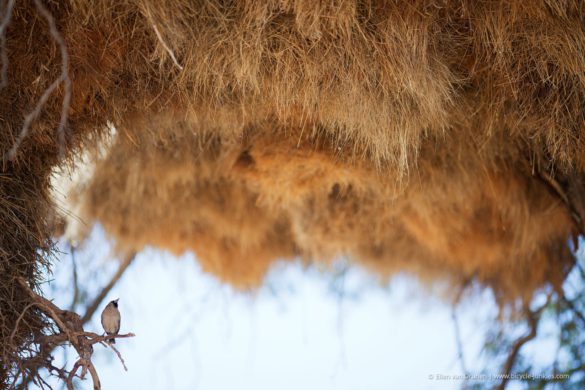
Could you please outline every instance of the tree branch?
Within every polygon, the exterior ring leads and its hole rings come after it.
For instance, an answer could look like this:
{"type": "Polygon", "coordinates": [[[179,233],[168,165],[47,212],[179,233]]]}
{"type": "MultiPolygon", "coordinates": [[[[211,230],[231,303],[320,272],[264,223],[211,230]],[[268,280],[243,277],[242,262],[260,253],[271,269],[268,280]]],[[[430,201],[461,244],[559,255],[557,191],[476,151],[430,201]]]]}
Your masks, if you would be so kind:
{"type": "Polygon", "coordinates": [[[147,10],[146,14],[147,18],[151,25],[154,31],[159,42],[165,50],[169,55],[174,64],[178,69],[182,71],[184,69],[182,65],[178,62],[174,53],[171,49],[167,44],[163,38],[162,35],[157,27],[156,22],[155,24],[154,19],[150,13],[151,12],[147,10]]]}
{"type": "Polygon", "coordinates": [[[125,363],[119,351],[110,345],[104,345],[105,341],[112,338],[120,338],[135,337],[133,333],[114,335],[100,335],[93,332],[86,332],[82,327],[91,318],[107,294],[120,278],[135,257],[135,254],[128,254],[116,273],[87,310],[83,318],[71,311],[61,309],[52,302],[34,292],[23,278],[17,278],[17,283],[30,297],[32,301],[24,310],[22,315],[33,307],[37,308],[49,318],[59,329],[59,333],[42,336],[33,342],[38,345],[38,350],[34,353],[35,349],[31,349],[31,357],[24,360],[24,365],[20,369],[22,377],[21,387],[25,388],[30,381],[42,380],[38,374],[39,370],[44,367],[64,381],[68,389],[73,388],[73,379],[81,367],[80,379],[84,379],[88,371],[93,381],[94,389],[99,390],[101,386],[98,373],[91,360],[93,352],[93,345],[99,343],[111,348],[121,361],[123,367],[127,371],[125,363]],[[58,346],[69,342],[78,353],[79,357],[70,371],[54,367],[51,363],[51,353],[58,346]]]}
{"type": "Polygon", "coordinates": [[[525,311],[529,328],[529,332],[515,341],[503,367],[503,376],[502,380],[497,388],[499,390],[504,390],[508,383],[518,356],[522,347],[527,343],[535,338],[537,334],[538,323],[542,312],[550,302],[550,295],[545,304],[536,311],[531,311],[527,304],[524,310],[525,311]]]}
{"type": "Polygon", "coordinates": [[[62,82],[64,90],[60,120],[59,125],[57,130],[58,134],[59,150],[60,157],[63,157],[65,146],[65,130],[71,98],[71,80],[69,76],[69,58],[66,43],[56,26],[55,18],[40,0],[33,0],[38,11],[48,22],[51,36],[58,45],[60,50],[61,58],[61,71],[60,75],[43,93],[32,111],[25,116],[22,128],[12,147],[6,155],[7,159],[12,160],[16,157],[19,147],[30,132],[30,128],[34,120],[39,116],[42,109],[52,94],[62,82]]]}
{"type": "MultiPolygon", "coordinates": [[[[61,369],[54,367],[50,362],[42,361],[45,364],[38,365],[28,378],[31,380],[37,379],[42,380],[38,375],[38,369],[42,366],[47,367],[51,370],[57,372],[57,376],[64,380],[68,389],[73,389],[73,379],[81,367],[82,370],[80,378],[84,379],[87,371],[89,371],[93,382],[93,389],[99,390],[101,386],[97,371],[91,360],[94,344],[101,343],[108,339],[134,337],[133,333],[117,335],[99,335],[96,333],[84,331],[81,317],[76,313],[59,309],[54,303],[43,297],[35,293],[28,285],[24,279],[18,277],[17,282],[30,297],[33,302],[26,307],[25,311],[34,305],[40,310],[58,326],[61,333],[47,336],[45,338],[38,340],[39,349],[50,348],[48,354],[43,356],[48,356],[55,346],[68,342],[73,346],[79,355],[79,359],[75,363],[69,373],[65,368],[61,369]]],[[[128,370],[120,353],[117,349],[112,348],[122,363],[125,370],[128,370]]],[[[29,383],[23,380],[23,384],[29,383]]]]}
{"type": "Polygon", "coordinates": [[[95,313],[102,302],[122,276],[135,258],[136,254],[135,252],[131,252],[125,256],[119,267],[117,271],[108,283],[101,291],[91,304],[89,305],[81,319],[83,324],[90,320],[95,313]]]}

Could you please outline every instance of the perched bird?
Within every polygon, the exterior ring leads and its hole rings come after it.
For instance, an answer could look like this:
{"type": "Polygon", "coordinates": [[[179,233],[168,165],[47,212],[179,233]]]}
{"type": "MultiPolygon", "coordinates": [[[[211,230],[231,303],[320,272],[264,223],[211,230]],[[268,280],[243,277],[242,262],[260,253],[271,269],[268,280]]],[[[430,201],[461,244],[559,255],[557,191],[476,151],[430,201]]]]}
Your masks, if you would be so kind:
{"type": "MultiPolygon", "coordinates": [[[[118,298],[108,303],[101,315],[101,322],[103,327],[105,331],[108,335],[117,335],[119,331],[120,327],[121,318],[120,313],[118,307],[118,298]]],[[[111,344],[115,344],[115,338],[112,338],[105,341],[111,344]]]]}

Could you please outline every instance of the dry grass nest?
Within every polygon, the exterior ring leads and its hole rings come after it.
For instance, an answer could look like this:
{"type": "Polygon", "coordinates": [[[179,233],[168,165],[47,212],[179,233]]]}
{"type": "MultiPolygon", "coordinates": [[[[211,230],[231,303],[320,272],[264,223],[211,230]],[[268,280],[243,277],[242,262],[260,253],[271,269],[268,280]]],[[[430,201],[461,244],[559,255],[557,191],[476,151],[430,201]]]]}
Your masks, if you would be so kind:
{"type": "Polygon", "coordinates": [[[325,262],[343,256],[385,278],[404,271],[427,281],[446,280],[454,286],[474,281],[493,290],[501,301],[528,300],[539,287],[560,285],[575,261],[569,244],[585,229],[585,2],[574,0],[494,1],[314,1],[290,0],[250,1],[109,0],[101,1],[9,1],[0,4],[1,85],[0,96],[0,289],[0,380],[8,380],[15,358],[45,329],[44,319],[15,281],[21,277],[37,288],[41,272],[50,265],[51,246],[59,225],[58,212],[49,194],[54,170],[72,166],[81,155],[92,155],[94,171],[72,201],[87,224],[101,223],[121,250],[138,251],[149,244],[178,253],[194,250],[204,269],[241,288],[257,286],[273,261],[292,259],[325,262]]]}

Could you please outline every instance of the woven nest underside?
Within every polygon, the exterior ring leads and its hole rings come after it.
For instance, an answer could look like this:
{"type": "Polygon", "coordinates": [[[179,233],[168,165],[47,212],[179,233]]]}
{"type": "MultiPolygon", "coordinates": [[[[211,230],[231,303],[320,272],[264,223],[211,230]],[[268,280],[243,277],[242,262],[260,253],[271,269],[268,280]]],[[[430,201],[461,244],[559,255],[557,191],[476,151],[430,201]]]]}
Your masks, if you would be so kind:
{"type": "Polygon", "coordinates": [[[14,335],[15,322],[29,303],[13,281],[21,275],[35,287],[48,260],[57,217],[49,195],[51,174],[83,154],[94,156],[95,170],[73,202],[87,223],[101,222],[121,250],[139,250],[150,244],[177,253],[194,250],[204,269],[239,287],[257,286],[271,264],[282,258],[326,262],[342,255],[384,277],[406,271],[428,281],[448,280],[455,285],[473,280],[494,289],[503,299],[529,298],[540,286],[559,286],[574,261],[569,242],[582,232],[585,206],[585,7],[581,1],[419,1],[411,2],[333,1],[198,2],[144,1],[76,1],[16,2],[1,32],[6,84],[0,92],[0,147],[3,157],[0,179],[0,344],[19,346],[44,326],[37,312],[27,311],[14,335]],[[30,116],[41,101],[39,115],[30,116]]]}

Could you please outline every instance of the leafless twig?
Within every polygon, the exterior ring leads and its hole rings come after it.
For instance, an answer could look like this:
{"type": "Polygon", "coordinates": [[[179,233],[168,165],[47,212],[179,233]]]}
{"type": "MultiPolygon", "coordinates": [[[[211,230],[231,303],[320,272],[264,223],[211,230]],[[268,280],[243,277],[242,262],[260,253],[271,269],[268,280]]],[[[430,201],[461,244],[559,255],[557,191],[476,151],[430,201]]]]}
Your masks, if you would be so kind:
{"type": "Polygon", "coordinates": [[[102,343],[106,342],[107,340],[116,339],[135,337],[134,333],[121,334],[111,335],[105,334],[107,335],[99,335],[93,332],[85,332],[84,330],[83,335],[84,337],[88,337],[91,342],[91,344],[102,343]]]}
{"type": "Polygon", "coordinates": [[[78,302],[80,294],[79,287],[78,279],[77,264],[75,253],[75,246],[70,246],[71,253],[72,267],[72,275],[73,289],[74,289],[72,301],[69,308],[70,311],[75,311],[76,306],[78,302]]]}
{"type": "Polygon", "coordinates": [[[29,133],[33,121],[39,116],[42,109],[51,95],[62,82],[64,87],[64,92],[60,120],[58,130],[58,137],[60,158],[63,156],[65,148],[65,131],[70,104],[71,96],[71,81],[69,75],[69,57],[65,41],[56,26],[55,20],[53,16],[40,0],[34,0],[35,5],[39,13],[47,20],[52,38],[57,42],[61,55],[61,75],[44,91],[33,110],[25,116],[22,128],[13,146],[8,152],[6,157],[10,160],[14,159],[20,146],[29,133]]]}
{"type": "MultiPolygon", "coordinates": [[[[100,292],[93,301],[87,308],[85,313],[81,318],[81,326],[85,325],[93,316],[107,295],[119,280],[135,258],[136,253],[129,253],[122,261],[117,271],[104,288],[100,292]]],[[[54,349],[56,347],[66,341],[68,339],[62,334],[58,334],[56,335],[46,336],[45,344],[46,348],[45,354],[50,355],[54,349]]],[[[91,337],[92,341],[91,344],[99,343],[105,340],[113,337],[116,338],[133,337],[134,334],[110,336],[100,336],[94,333],[84,332],[84,336],[91,337]]],[[[38,377],[38,370],[43,367],[38,366],[32,368],[30,373],[23,382],[25,385],[38,377]]],[[[122,363],[125,369],[126,367],[122,359],[122,363]]],[[[84,365],[83,369],[87,369],[84,365]]],[[[117,355],[121,358],[121,355],[117,355]]]]}
{"type": "MultiPolygon", "coordinates": [[[[41,350],[44,348],[51,350],[57,345],[61,345],[65,343],[71,344],[79,354],[79,358],[69,372],[65,368],[61,369],[56,368],[50,363],[44,362],[46,367],[55,371],[60,378],[64,381],[69,389],[73,388],[73,379],[81,367],[82,371],[79,378],[84,379],[88,371],[92,379],[94,390],[99,390],[101,385],[97,371],[91,360],[93,352],[93,345],[97,343],[103,343],[106,339],[134,337],[133,333],[118,335],[101,335],[91,332],[87,332],[83,329],[82,320],[80,316],[73,312],[61,309],[50,301],[34,292],[28,285],[24,279],[18,277],[17,281],[21,288],[28,294],[32,301],[25,309],[25,311],[34,305],[56,324],[61,333],[45,336],[38,340],[41,350]]],[[[38,375],[38,368],[29,375],[29,380],[43,380],[38,375]]],[[[121,354],[114,348],[112,348],[122,362],[123,367],[127,370],[121,354]]]]}
{"type": "Polygon", "coordinates": [[[563,294],[562,293],[561,300],[570,308],[573,313],[582,323],[585,327],[585,317],[577,307],[575,307],[574,303],[563,294]]]}
{"type": "Polygon", "coordinates": [[[74,365],[69,374],[67,377],[66,382],[67,388],[68,390],[72,390],[74,389],[73,382],[73,378],[75,377],[78,370],[81,366],[82,362],[79,359],[74,365]]]}
{"type": "Polygon", "coordinates": [[[152,23],[152,26],[160,43],[170,56],[173,62],[177,67],[179,70],[183,70],[183,66],[179,64],[179,63],[170,47],[166,44],[157,28],[156,24],[152,23]]]}
{"type": "Polygon", "coordinates": [[[156,24],[152,19],[152,17],[148,13],[147,17],[156,35],[158,40],[165,50],[168,53],[176,67],[180,70],[184,69],[182,65],[181,66],[170,47],[167,45],[158,29],[156,24]]]}
{"type": "Polygon", "coordinates": [[[452,309],[451,315],[453,323],[455,334],[455,338],[458,355],[458,359],[460,363],[463,372],[467,377],[468,371],[466,366],[463,346],[461,335],[461,332],[457,315],[456,309],[454,306],[452,309]]]}
{"type": "Polygon", "coordinates": [[[470,279],[466,279],[461,285],[456,295],[453,303],[451,315],[453,323],[455,333],[456,345],[458,353],[458,359],[460,363],[463,373],[467,376],[468,372],[466,366],[463,346],[457,313],[457,308],[465,291],[470,283],[470,279]]]}
{"type": "Polygon", "coordinates": [[[522,347],[527,343],[535,338],[537,334],[537,329],[542,311],[546,308],[550,301],[550,296],[548,296],[546,302],[538,309],[534,311],[530,309],[527,304],[524,310],[525,311],[529,328],[529,332],[515,341],[513,344],[507,359],[503,367],[502,375],[503,374],[502,380],[497,388],[499,390],[504,390],[508,383],[518,356],[522,347]]]}
{"type": "Polygon", "coordinates": [[[110,343],[101,343],[112,349],[117,355],[122,364],[125,371],[128,371],[128,369],[125,364],[125,362],[119,351],[110,343]]]}
{"type": "Polygon", "coordinates": [[[82,318],[82,323],[86,324],[85,323],[90,320],[107,295],[122,276],[127,269],[135,258],[136,254],[135,252],[131,252],[125,256],[119,267],[117,271],[104,288],[100,292],[94,300],[88,307],[85,313],[82,318]]]}

